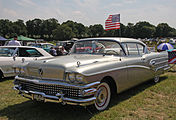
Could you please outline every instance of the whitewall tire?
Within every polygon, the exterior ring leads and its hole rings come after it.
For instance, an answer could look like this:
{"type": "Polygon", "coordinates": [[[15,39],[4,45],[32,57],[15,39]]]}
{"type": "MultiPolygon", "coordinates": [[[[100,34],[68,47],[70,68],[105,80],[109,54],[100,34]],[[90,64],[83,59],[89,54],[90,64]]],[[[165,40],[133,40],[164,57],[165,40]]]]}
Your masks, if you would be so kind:
{"type": "Polygon", "coordinates": [[[97,93],[94,95],[96,95],[96,99],[95,104],[94,104],[96,109],[99,111],[105,110],[108,106],[110,102],[111,98],[111,90],[109,84],[105,82],[101,83],[97,88],[97,93]]]}
{"type": "Polygon", "coordinates": [[[159,76],[155,76],[154,78],[154,82],[157,83],[160,81],[159,76]]]}

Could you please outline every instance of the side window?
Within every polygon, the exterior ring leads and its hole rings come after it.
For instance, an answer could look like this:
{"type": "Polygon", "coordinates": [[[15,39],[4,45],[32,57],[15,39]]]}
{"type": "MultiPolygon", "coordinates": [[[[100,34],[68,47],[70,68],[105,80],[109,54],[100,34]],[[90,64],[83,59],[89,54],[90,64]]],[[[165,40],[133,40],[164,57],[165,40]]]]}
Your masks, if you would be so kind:
{"type": "Polygon", "coordinates": [[[139,55],[137,45],[136,43],[127,43],[128,53],[130,55],[139,55]]]}
{"type": "Polygon", "coordinates": [[[142,55],[144,52],[144,46],[140,44],[136,43],[124,43],[122,44],[124,48],[126,53],[131,56],[140,55],[142,55]]]}
{"type": "Polygon", "coordinates": [[[144,46],[140,44],[137,44],[138,50],[140,55],[142,55],[144,52],[144,46]]]}
{"type": "Polygon", "coordinates": [[[122,43],[122,47],[123,46],[125,51],[127,55],[129,54],[128,51],[128,47],[126,43],[122,43]]]}
{"type": "Polygon", "coordinates": [[[19,51],[19,57],[37,57],[44,56],[42,54],[35,49],[31,48],[20,48],[19,51]]]}

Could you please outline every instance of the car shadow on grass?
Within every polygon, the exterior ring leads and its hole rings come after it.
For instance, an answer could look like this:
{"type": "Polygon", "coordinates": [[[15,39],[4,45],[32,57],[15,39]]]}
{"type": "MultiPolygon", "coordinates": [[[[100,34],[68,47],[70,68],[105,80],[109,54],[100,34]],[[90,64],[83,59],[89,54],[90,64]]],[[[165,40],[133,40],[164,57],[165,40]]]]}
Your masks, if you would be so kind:
{"type": "Polygon", "coordinates": [[[7,78],[2,78],[1,77],[0,82],[3,82],[7,80],[11,80],[15,78],[13,77],[5,77],[7,78]]]}
{"type": "MultiPolygon", "coordinates": [[[[133,96],[138,95],[136,94],[140,93],[146,89],[153,86],[157,84],[158,83],[156,83],[152,80],[148,81],[147,81],[134,87],[127,90],[119,94],[114,96],[112,100],[112,102],[110,106],[110,107],[114,107],[113,106],[118,104],[119,103],[132,97],[133,96]]],[[[161,83],[164,79],[165,80],[169,78],[167,76],[164,76],[160,77],[160,81],[161,83]]]]}
{"type": "MultiPolygon", "coordinates": [[[[0,118],[5,116],[9,119],[24,120],[88,120],[92,118],[92,117],[101,112],[97,112],[94,108],[93,110],[92,107],[85,107],[70,105],[65,105],[54,103],[47,103],[35,104],[31,101],[27,101],[17,104],[11,105],[1,110],[0,111],[0,118]]],[[[135,87],[128,90],[114,97],[113,97],[112,101],[110,105],[110,108],[125,100],[126,100],[152,86],[155,85],[153,81],[149,81],[135,87]]],[[[165,76],[163,77],[161,77],[161,82],[162,81],[168,78],[165,76]]]]}

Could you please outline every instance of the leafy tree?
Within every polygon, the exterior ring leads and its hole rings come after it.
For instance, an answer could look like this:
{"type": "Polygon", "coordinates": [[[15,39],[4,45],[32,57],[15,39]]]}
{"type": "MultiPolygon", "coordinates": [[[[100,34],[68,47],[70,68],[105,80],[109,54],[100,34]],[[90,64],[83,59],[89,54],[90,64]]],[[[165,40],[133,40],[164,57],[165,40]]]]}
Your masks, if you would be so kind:
{"type": "Polygon", "coordinates": [[[166,23],[161,23],[157,25],[156,30],[156,37],[169,37],[169,33],[172,32],[172,28],[166,23]]]}
{"type": "Polygon", "coordinates": [[[17,21],[13,22],[6,19],[0,19],[0,35],[7,38],[13,37],[14,34],[27,36],[26,35],[30,37],[37,38],[41,38],[47,40],[51,40],[55,39],[62,40],[66,40],[70,39],[74,37],[80,38],[89,37],[97,37],[104,36],[111,37],[109,36],[115,37],[119,36],[124,37],[141,38],[162,37],[176,37],[176,30],[175,28],[171,28],[167,23],[161,23],[156,26],[158,27],[156,27],[148,22],[145,21],[136,23],[135,25],[132,23],[128,23],[127,26],[121,24],[121,29],[120,29],[105,31],[102,25],[100,24],[90,25],[89,27],[79,23],[69,20],[65,22],[60,25],[56,19],[55,18],[51,18],[46,20],[39,19],[35,18],[37,19],[29,20],[24,25],[24,21],[19,19],[17,21]]]}
{"type": "Polygon", "coordinates": [[[169,37],[176,37],[176,29],[172,28],[172,30],[168,33],[169,37]]]}
{"type": "Polygon", "coordinates": [[[62,25],[60,25],[56,28],[58,29],[53,30],[53,35],[54,39],[63,41],[64,40],[68,40],[72,38],[73,38],[74,34],[72,30],[68,25],[64,24],[62,25]]]}
{"type": "Polygon", "coordinates": [[[86,32],[85,34],[86,30],[86,29],[84,25],[80,23],[74,22],[70,20],[67,21],[63,23],[64,26],[64,24],[68,26],[72,29],[72,30],[74,34],[73,38],[74,37],[81,38],[86,36],[86,32]]]}
{"type": "Polygon", "coordinates": [[[90,25],[89,28],[89,35],[92,37],[96,37],[103,36],[104,30],[103,26],[100,24],[96,24],[94,25],[90,25]]]}
{"type": "Polygon", "coordinates": [[[41,32],[43,20],[39,19],[33,19],[35,20],[30,20],[26,22],[26,26],[28,33],[28,35],[35,38],[40,37],[42,36],[42,32],[41,32]]]}
{"type": "Polygon", "coordinates": [[[44,39],[48,38],[46,39],[50,38],[49,39],[53,37],[52,32],[53,30],[57,28],[59,24],[58,22],[59,21],[53,18],[50,19],[44,20],[43,21],[41,25],[41,34],[42,38],[46,38],[44,39]]]}
{"type": "Polygon", "coordinates": [[[1,35],[5,37],[5,36],[9,36],[8,37],[12,35],[13,33],[13,31],[11,27],[12,26],[12,22],[6,19],[5,20],[1,19],[0,22],[0,31],[1,35]]]}
{"type": "Polygon", "coordinates": [[[76,37],[79,38],[85,37],[86,35],[86,29],[84,25],[80,23],[76,23],[75,28],[77,29],[77,33],[76,37]]]}
{"type": "Polygon", "coordinates": [[[134,34],[135,36],[133,37],[138,38],[150,38],[154,36],[155,32],[155,26],[150,24],[151,23],[145,21],[143,22],[139,22],[135,24],[134,29],[134,34]]]}
{"type": "Polygon", "coordinates": [[[134,36],[134,24],[132,23],[128,23],[127,27],[126,25],[125,36],[128,37],[133,38],[134,36]]]}
{"type": "Polygon", "coordinates": [[[13,32],[19,35],[23,35],[26,36],[27,34],[27,30],[23,20],[18,19],[16,22],[14,22],[12,26],[13,32]]]}

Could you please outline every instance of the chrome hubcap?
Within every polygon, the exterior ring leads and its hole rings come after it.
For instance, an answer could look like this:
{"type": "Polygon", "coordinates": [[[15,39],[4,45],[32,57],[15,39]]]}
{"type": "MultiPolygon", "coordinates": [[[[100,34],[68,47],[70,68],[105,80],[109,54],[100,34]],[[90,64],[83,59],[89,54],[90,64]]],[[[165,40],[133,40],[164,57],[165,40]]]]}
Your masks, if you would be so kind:
{"type": "Polygon", "coordinates": [[[159,77],[157,76],[155,76],[154,81],[155,83],[159,82],[159,77]]]}
{"type": "Polygon", "coordinates": [[[97,95],[97,105],[99,106],[103,106],[106,102],[108,96],[107,89],[103,86],[104,87],[100,87],[97,95]]]}

